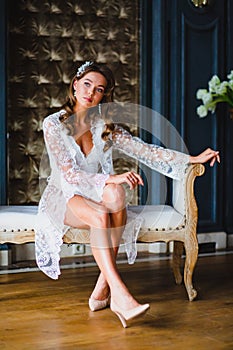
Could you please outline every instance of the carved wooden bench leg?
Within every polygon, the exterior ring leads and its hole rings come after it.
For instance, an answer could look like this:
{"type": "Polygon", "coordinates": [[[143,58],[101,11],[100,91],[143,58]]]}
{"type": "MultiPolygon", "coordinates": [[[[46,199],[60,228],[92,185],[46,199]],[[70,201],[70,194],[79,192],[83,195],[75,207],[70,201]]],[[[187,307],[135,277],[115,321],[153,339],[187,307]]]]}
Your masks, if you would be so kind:
{"type": "Polygon", "coordinates": [[[184,246],[183,242],[178,241],[174,241],[173,259],[173,271],[175,279],[176,284],[181,284],[183,279],[182,277],[181,270],[181,263],[182,259],[181,258],[183,251],[184,246]]]}
{"type": "Polygon", "coordinates": [[[197,292],[194,288],[192,284],[192,278],[194,269],[197,261],[198,255],[198,243],[197,239],[196,234],[192,234],[186,239],[185,244],[186,255],[184,273],[184,281],[185,285],[188,295],[190,301],[192,301],[196,298],[197,294],[197,292]]]}

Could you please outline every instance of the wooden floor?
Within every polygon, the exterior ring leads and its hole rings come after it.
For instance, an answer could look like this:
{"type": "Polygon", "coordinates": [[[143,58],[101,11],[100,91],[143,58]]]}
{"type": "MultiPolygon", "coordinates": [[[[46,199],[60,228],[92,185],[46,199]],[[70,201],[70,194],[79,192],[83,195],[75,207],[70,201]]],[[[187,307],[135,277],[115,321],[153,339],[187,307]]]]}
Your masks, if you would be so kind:
{"type": "Polygon", "coordinates": [[[226,349],[233,350],[233,254],[199,258],[194,277],[194,284],[198,291],[198,299],[192,303],[188,301],[184,286],[175,286],[169,260],[138,262],[134,265],[120,264],[119,268],[124,280],[134,295],[142,303],[149,302],[151,306],[149,311],[146,315],[131,322],[130,327],[124,329],[116,316],[108,309],[96,312],[89,311],[87,300],[95,281],[97,274],[97,267],[88,267],[63,270],[60,279],[56,281],[52,281],[40,272],[32,272],[0,275],[0,350],[6,350],[77,350],[96,350],[101,349],[105,350],[190,349],[211,350],[226,349]]]}

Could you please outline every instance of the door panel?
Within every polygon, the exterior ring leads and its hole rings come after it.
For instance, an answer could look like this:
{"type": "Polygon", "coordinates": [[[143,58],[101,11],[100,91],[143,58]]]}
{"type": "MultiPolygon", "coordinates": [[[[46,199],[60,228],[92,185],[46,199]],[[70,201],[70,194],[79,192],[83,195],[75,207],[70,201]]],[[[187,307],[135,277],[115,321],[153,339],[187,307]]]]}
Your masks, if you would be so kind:
{"type": "MultiPolygon", "coordinates": [[[[190,0],[181,0],[165,1],[153,0],[151,4],[151,11],[152,31],[147,33],[147,39],[153,46],[158,48],[158,41],[164,41],[159,47],[160,52],[153,56],[153,48],[147,52],[152,52],[151,66],[152,78],[148,78],[148,89],[152,89],[152,94],[151,108],[159,106],[160,110],[167,117],[180,133],[191,155],[198,154],[208,146],[220,150],[222,158],[221,166],[215,166],[211,170],[207,164],[204,176],[196,180],[195,188],[199,211],[199,225],[198,230],[202,232],[223,230],[232,233],[232,219],[230,214],[233,210],[232,205],[232,185],[230,180],[233,176],[232,155],[232,135],[233,122],[229,118],[226,106],[219,106],[215,114],[210,114],[205,118],[200,118],[195,111],[200,102],[195,96],[198,88],[207,88],[208,81],[214,73],[224,80],[231,69],[232,57],[231,45],[232,41],[232,4],[226,0],[210,0],[208,6],[199,9],[194,6],[190,0]],[[150,83],[159,77],[161,86],[150,83]],[[165,59],[160,61],[155,57],[159,55],[165,59]],[[158,10],[160,14],[160,20],[153,20],[158,17],[158,10]]],[[[143,104],[145,93],[144,90],[141,95],[143,104]]],[[[143,21],[147,21],[144,16],[143,21]]]]}
{"type": "MultiPolygon", "coordinates": [[[[223,1],[216,1],[206,8],[200,9],[195,8],[190,1],[179,0],[173,2],[173,6],[172,10],[177,16],[171,16],[171,30],[177,33],[176,37],[171,44],[172,46],[171,55],[173,50],[178,51],[180,60],[172,60],[175,64],[171,66],[171,71],[178,70],[180,77],[179,82],[180,86],[176,91],[176,102],[173,98],[173,104],[177,103],[181,114],[174,117],[180,119],[181,133],[191,154],[197,154],[209,146],[216,149],[220,148],[219,139],[219,134],[222,126],[218,124],[218,120],[216,115],[210,115],[204,119],[199,118],[196,112],[196,108],[201,103],[196,98],[196,92],[198,88],[206,87],[209,79],[216,73],[222,75],[224,74],[225,57],[224,39],[223,41],[226,9],[223,1]]],[[[199,209],[199,223],[201,230],[219,230],[222,225],[222,213],[219,205],[222,201],[223,193],[216,190],[221,177],[221,169],[216,166],[210,171],[207,165],[205,174],[202,178],[197,179],[196,188],[196,193],[199,209]]],[[[171,78],[171,85],[175,90],[174,81],[171,78]]]]}

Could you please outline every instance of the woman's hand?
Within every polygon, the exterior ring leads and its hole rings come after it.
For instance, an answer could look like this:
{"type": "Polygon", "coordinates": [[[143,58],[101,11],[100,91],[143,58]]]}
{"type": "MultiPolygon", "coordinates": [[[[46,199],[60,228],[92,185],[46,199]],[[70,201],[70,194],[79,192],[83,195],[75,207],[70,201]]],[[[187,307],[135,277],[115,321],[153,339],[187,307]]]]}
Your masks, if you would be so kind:
{"type": "Polygon", "coordinates": [[[219,151],[215,151],[209,148],[203,152],[196,156],[190,156],[190,163],[205,163],[209,161],[210,161],[210,166],[213,166],[217,160],[218,163],[220,163],[220,160],[219,151]]]}
{"type": "Polygon", "coordinates": [[[110,175],[107,181],[106,180],[106,184],[114,183],[115,184],[120,184],[127,183],[132,191],[137,185],[144,185],[143,181],[140,175],[136,173],[131,171],[132,172],[127,172],[122,174],[110,175]]]}

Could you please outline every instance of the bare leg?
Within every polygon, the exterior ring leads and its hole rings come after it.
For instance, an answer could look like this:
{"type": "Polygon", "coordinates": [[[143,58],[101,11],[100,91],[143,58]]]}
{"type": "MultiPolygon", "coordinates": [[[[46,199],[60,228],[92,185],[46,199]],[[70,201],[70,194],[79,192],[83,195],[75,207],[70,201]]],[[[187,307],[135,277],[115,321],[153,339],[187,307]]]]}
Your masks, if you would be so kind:
{"type": "Polygon", "coordinates": [[[110,307],[113,312],[118,316],[123,326],[123,327],[127,327],[127,321],[135,317],[144,313],[149,308],[149,304],[140,305],[133,297],[123,282],[118,272],[115,259],[112,248],[98,248],[97,244],[100,241],[104,242],[106,239],[107,230],[103,228],[102,230],[96,229],[91,228],[91,237],[92,251],[96,261],[110,288],[111,298],[111,302],[110,307]],[[101,240],[98,239],[101,234],[101,240]]]}
{"type": "Polygon", "coordinates": [[[102,236],[101,241],[105,241],[104,235],[108,235],[107,230],[101,229],[95,229],[91,228],[91,242],[92,250],[93,254],[102,274],[106,281],[109,286],[111,294],[111,298],[117,305],[121,305],[121,307],[125,309],[129,309],[135,307],[139,305],[136,301],[131,295],[122,280],[117,269],[114,253],[112,248],[107,248],[101,247],[101,243],[98,247],[100,234],[102,236]]]}
{"type": "MultiPolygon", "coordinates": [[[[126,221],[125,196],[125,192],[122,186],[112,185],[114,186],[109,186],[104,190],[103,197],[103,202],[110,212],[111,239],[115,261],[116,259],[122,235],[126,221]]],[[[97,300],[106,300],[109,295],[109,286],[104,276],[101,272],[98,279],[92,294],[90,298],[97,300]]]]}
{"type": "Polygon", "coordinates": [[[110,215],[104,206],[92,202],[80,196],[75,196],[68,201],[68,209],[66,214],[65,223],[70,226],[82,228],[87,227],[91,227],[91,244],[94,257],[100,269],[110,288],[111,296],[116,305],[120,304],[123,309],[129,310],[139,305],[129,292],[122,280],[117,269],[114,252],[108,231],[110,224],[110,215]]]}
{"type": "MultiPolygon", "coordinates": [[[[119,248],[119,246],[124,228],[124,227],[126,220],[126,209],[124,209],[119,212],[110,214],[111,234],[111,238],[113,249],[114,258],[116,259],[119,248]]],[[[105,300],[108,298],[110,291],[109,286],[103,274],[104,273],[100,273],[94,289],[90,297],[96,300],[105,300]]]]}

